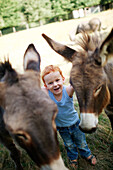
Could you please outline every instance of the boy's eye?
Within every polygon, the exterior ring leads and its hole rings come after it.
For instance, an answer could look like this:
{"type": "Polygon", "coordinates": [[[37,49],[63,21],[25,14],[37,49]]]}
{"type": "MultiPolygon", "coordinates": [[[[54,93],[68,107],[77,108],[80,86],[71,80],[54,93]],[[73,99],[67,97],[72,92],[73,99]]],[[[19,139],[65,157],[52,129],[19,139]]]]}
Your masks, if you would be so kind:
{"type": "Polygon", "coordinates": [[[47,83],[50,85],[54,83],[52,82],[47,83]]]}
{"type": "Polygon", "coordinates": [[[57,82],[61,79],[57,79],[56,82],[57,82]]]}

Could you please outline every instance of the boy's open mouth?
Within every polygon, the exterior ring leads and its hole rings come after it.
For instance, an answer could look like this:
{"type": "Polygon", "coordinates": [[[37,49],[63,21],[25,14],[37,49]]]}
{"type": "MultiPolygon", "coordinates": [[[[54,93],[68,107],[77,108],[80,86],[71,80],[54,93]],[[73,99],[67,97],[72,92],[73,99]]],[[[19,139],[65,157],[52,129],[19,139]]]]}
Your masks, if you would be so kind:
{"type": "Polygon", "coordinates": [[[60,89],[60,87],[59,87],[53,89],[56,91],[60,89]]]}

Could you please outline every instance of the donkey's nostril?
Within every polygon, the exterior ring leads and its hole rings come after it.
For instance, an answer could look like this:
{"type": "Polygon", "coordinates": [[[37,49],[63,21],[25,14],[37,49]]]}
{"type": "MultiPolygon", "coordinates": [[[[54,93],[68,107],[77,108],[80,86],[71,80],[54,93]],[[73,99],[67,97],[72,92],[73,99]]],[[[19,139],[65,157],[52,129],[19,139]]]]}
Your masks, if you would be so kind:
{"type": "Polygon", "coordinates": [[[84,128],[84,129],[80,127],[82,126],[79,126],[79,128],[82,132],[87,133],[94,133],[96,131],[96,127],[91,129],[84,128]]]}

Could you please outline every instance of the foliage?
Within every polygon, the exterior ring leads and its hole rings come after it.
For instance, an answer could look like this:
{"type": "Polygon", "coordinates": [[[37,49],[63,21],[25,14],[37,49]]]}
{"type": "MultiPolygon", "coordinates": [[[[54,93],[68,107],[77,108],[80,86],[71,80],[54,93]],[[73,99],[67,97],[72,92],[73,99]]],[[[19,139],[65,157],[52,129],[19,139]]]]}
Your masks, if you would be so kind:
{"type": "Polygon", "coordinates": [[[49,17],[51,17],[50,3],[49,2],[51,1],[47,0],[39,0],[37,1],[33,0],[29,0],[25,1],[21,0],[21,11],[23,14],[26,22],[28,23],[35,22],[39,22],[45,18],[45,19],[49,17]]]}
{"type": "Polygon", "coordinates": [[[53,15],[54,18],[58,18],[59,21],[60,17],[66,16],[65,19],[67,17],[68,20],[68,14],[72,12],[74,4],[74,3],[70,1],[72,0],[66,0],[68,1],[63,0],[57,1],[59,0],[51,0],[51,5],[52,3],[51,8],[53,15]]]}
{"type": "Polygon", "coordinates": [[[19,5],[18,7],[18,1],[12,0],[1,0],[0,3],[0,27],[9,27],[14,26],[19,24],[21,20],[20,16],[19,7],[18,9],[19,5]]]}
{"type": "Polygon", "coordinates": [[[113,2],[113,0],[100,0],[100,4],[102,5],[107,4],[113,2]]]}
{"type": "Polygon", "coordinates": [[[36,25],[40,25],[45,24],[48,20],[56,21],[62,18],[63,19],[69,19],[69,15],[71,14],[74,9],[82,8],[95,5],[101,4],[105,4],[109,2],[112,2],[113,0],[88,0],[90,1],[84,0],[1,0],[0,3],[0,28],[2,28],[16,26],[23,24],[29,24],[29,26],[34,23],[36,25]]]}
{"type": "Polygon", "coordinates": [[[79,9],[81,7],[85,8],[83,7],[86,7],[92,6],[100,4],[100,0],[88,0],[90,1],[84,0],[79,0],[77,1],[79,9]]]}

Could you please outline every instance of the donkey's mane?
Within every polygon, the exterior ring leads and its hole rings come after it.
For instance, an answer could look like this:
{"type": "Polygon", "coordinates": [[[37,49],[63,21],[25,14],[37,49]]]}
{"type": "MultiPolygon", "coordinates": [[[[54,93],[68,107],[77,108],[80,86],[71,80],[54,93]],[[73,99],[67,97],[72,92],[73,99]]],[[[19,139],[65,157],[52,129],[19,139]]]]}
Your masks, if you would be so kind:
{"type": "Polygon", "coordinates": [[[10,59],[6,60],[5,61],[0,63],[0,68],[3,68],[9,71],[13,70],[12,69],[11,62],[10,64],[9,60],[10,59]]]}
{"type": "Polygon", "coordinates": [[[83,50],[87,52],[88,51],[96,51],[94,50],[98,47],[99,49],[100,45],[100,39],[99,35],[98,35],[95,33],[90,34],[86,33],[79,33],[82,35],[79,35],[78,39],[77,37],[76,45],[80,46],[83,50]]]}
{"type": "Polygon", "coordinates": [[[13,69],[11,63],[9,62],[9,58],[8,60],[5,60],[4,64],[2,61],[0,64],[0,81],[7,73],[11,75],[9,76],[10,78],[8,80],[9,83],[12,84],[15,82],[17,82],[17,80],[18,80],[16,71],[13,69]]]}
{"type": "Polygon", "coordinates": [[[0,62],[0,80],[5,74],[6,70],[10,71],[11,69],[12,71],[12,67],[8,59],[6,62],[6,59],[4,63],[2,62],[0,62]]]}

